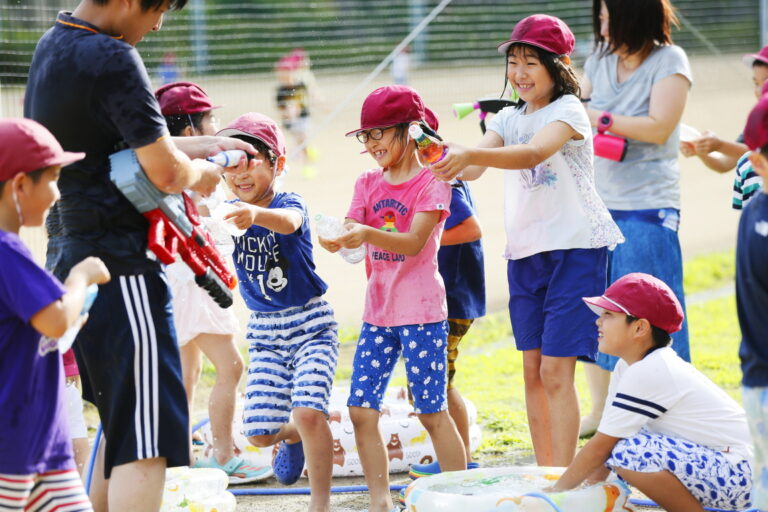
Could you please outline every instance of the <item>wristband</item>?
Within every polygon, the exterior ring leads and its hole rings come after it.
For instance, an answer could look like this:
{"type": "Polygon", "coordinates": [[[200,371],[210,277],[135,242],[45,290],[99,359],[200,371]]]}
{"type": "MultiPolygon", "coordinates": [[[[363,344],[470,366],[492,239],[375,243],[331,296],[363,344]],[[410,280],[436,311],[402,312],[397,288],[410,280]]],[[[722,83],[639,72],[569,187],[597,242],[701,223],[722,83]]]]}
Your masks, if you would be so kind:
{"type": "Polygon", "coordinates": [[[602,133],[608,130],[612,126],[613,122],[613,118],[611,113],[605,110],[600,116],[597,121],[597,127],[598,131],[602,133]]]}

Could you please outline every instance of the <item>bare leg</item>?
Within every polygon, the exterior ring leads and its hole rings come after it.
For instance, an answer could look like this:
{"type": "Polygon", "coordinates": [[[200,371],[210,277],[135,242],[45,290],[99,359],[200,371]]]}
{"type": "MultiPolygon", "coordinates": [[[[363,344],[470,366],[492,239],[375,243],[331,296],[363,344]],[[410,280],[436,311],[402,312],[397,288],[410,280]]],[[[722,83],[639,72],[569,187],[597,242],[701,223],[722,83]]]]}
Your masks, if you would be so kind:
{"type": "Polygon", "coordinates": [[[620,468],[613,468],[619,475],[632,486],[638,489],[660,506],[664,510],[679,512],[700,512],[704,510],[703,506],[690,492],[675,475],[667,471],[663,471],[652,473],[635,472],[620,468]]]}
{"type": "Polygon", "coordinates": [[[539,349],[523,351],[524,376],[526,408],[530,432],[536,461],[539,466],[553,466],[553,451],[551,435],[551,425],[548,401],[541,376],[541,353],[539,349]]]}
{"type": "Polygon", "coordinates": [[[557,418],[557,421],[550,421],[550,432],[552,447],[552,465],[556,466],[565,467],[569,465],[575,456],[578,438],[579,420],[579,414],[578,399],[574,381],[576,357],[558,357],[542,356],[541,365],[541,374],[543,386],[546,392],[550,419],[557,418]]]}
{"type": "Polygon", "coordinates": [[[369,489],[370,501],[369,512],[387,512],[394,507],[389,489],[389,463],[386,446],[379,428],[379,420],[380,414],[377,410],[349,406],[350,416],[354,427],[356,444],[367,485],[369,489]]]}
{"type": "Polygon", "coordinates": [[[295,424],[293,422],[289,422],[281,427],[277,434],[252,436],[247,438],[251,444],[257,447],[265,447],[273,445],[284,440],[289,444],[294,444],[302,440],[301,438],[295,424]]]}
{"type": "Polygon", "coordinates": [[[465,453],[467,462],[471,462],[469,431],[469,419],[465,403],[457,388],[450,388],[447,393],[448,403],[448,410],[464,445],[465,453]]]}
{"type": "Polygon", "coordinates": [[[82,479],[85,468],[87,464],[90,450],[88,440],[87,438],[73,438],[72,443],[76,468],[82,479]]]}
{"type": "MultiPolygon", "coordinates": [[[[187,397],[190,422],[189,428],[190,430],[190,444],[191,442],[191,432],[192,412],[194,409],[194,398],[195,388],[200,378],[202,367],[202,354],[194,339],[180,347],[180,354],[182,369],[182,374],[183,382],[187,397]]],[[[195,459],[191,443],[190,446],[190,464],[194,464],[195,459]]]]}
{"type": "Polygon", "coordinates": [[[303,447],[306,461],[311,493],[309,509],[312,512],[328,512],[330,508],[330,493],[333,464],[333,441],[331,431],[325,414],[317,410],[301,407],[293,409],[294,420],[303,442],[303,447]]]}
{"type": "Polygon", "coordinates": [[[460,436],[453,421],[447,410],[442,412],[427,414],[419,414],[419,419],[429,433],[431,439],[436,452],[437,458],[440,462],[441,471],[458,471],[466,469],[466,464],[465,449],[460,436]]]}
{"type": "Polygon", "coordinates": [[[109,487],[109,512],[157,512],[161,505],[165,480],[166,460],[163,456],[149,459],[144,459],[117,466],[112,469],[109,487]]]}
{"type": "Polygon", "coordinates": [[[602,414],[607,396],[611,373],[595,364],[585,363],[583,366],[587,382],[592,403],[591,412],[586,416],[582,417],[580,425],[579,435],[584,436],[589,435],[595,432],[599,424],[602,414]]]}
{"type": "Polygon", "coordinates": [[[92,474],[91,485],[88,491],[90,500],[91,500],[94,512],[108,512],[108,496],[109,480],[104,478],[105,438],[101,435],[98,450],[94,463],[92,474]]]}

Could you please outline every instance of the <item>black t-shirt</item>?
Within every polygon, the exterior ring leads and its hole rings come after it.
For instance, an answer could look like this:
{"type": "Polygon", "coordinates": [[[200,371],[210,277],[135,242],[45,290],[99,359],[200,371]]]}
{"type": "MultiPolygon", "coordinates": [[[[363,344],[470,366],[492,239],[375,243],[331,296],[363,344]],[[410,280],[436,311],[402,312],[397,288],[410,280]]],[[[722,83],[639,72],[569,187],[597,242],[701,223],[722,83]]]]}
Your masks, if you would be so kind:
{"type": "Polygon", "coordinates": [[[67,13],[59,13],[55,24],[39,41],[32,60],[24,104],[25,116],[38,121],[49,129],[67,151],[86,152],[86,158],[63,169],[58,184],[62,195],[57,206],[63,240],[61,261],[54,270],[57,276],[64,278],[73,264],[90,255],[100,256],[113,274],[137,273],[158,268],[158,264],[146,255],[147,221],[122,195],[109,179],[109,157],[122,142],[133,148],[143,147],[169,134],[153,93],[150,81],[142,60],[134,47],[99,31],[96,27],[67,13]]]}

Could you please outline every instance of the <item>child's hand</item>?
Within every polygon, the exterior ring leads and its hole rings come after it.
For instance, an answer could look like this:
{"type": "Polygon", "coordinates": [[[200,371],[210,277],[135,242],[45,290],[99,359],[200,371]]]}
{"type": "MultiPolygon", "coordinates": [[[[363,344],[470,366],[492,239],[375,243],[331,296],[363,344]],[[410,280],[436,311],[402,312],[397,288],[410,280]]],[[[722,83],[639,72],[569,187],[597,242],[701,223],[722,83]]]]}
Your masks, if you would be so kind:
{"type": "Polygon", "coordinates": [[[708,131],[704,131],[700,137],[691,141],[694,145],[696,154],[701,155],[705,155],[714,151],[718,151],[722,145],[722,141],[715,133],[708,131]]]}
{"type": "Polygon", "coordinates": [[[686,157],[691,157],[696,155],[696,149],[694,143],[689,141],[681,141],[679,145],[679,149],[682,155],[686,157]]]}
{"type": "Polygon", "coordinates": [[[110,281],[111,277],[109,272],[102,260],[96,257],[88,257],[75,265],[70,271],[70,275],[77,274],[81,274],[86,281],[88,285],[93,284],[103,284],[110,281]]]}
{"type": "Polygon", "coordinates": [[[357,223],[352,223],[350,224],[345,224],[346,233],[338,238],[336,240],[341,247],[352,249],[359,247],[362,243],[366,242],[366,238],[367,226],[357,223]]]}
{"type": "Polygon", "coordinates": [[[200,169],[201,173],[200,177],[196,183],[189,188],[194,191],[205,197],[209,196],[215,191],[216,187],[221,180],[221,175],[223,168],[216,164],[202,160],[194,160],[196,166],[200,169]]]}
{"type": "Polygon", "coordinates": [[[445,181],[450,181],[455,178],[470,164],[469,159],[469,152],[467,148],[458,144],[448,143],[448,150],[444,158],[430,167],[433,174],[438,180],[445,181]]]}
{"type": "Polygon", "coordinates": [[[332,253],[334,253],[341,249],[341,246],[336,239],[328,239],[318,236],[318,241],[321,247],[332,253]]]}
{"type": "Polygon", "coordinates": [[[256,221],[258,214],[258,207],[244,203],[240,202],[235,203],[236,207],[237,208],[223,216],[223,220],[232,222],[238,229],[247,229],[257,222],[256,221]]]}

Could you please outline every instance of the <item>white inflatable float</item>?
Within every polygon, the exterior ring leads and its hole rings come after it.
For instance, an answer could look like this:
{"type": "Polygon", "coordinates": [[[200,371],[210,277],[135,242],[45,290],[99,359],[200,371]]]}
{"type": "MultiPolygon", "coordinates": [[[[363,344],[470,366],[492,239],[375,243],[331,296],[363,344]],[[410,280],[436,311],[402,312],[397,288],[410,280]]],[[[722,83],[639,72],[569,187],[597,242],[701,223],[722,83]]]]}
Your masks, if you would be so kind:
{"type": "Polygon", "coordinates": [[[405,490],[405,504],[407,512],[497,512],[625,512],[634,510],[629,503],[630,489],[622,482],[617,480],[580,488],[571,491],[556,493],[545,493],[541,490],[553,485],[566,468],[551,468],[531,466],[514,467],[482,468],[466,471],[444,473],[416,480],[405,490]]]}
{"type": "MultiPolygon", "coordinates": [[[[387,444],[391,473],[407,472],[412,463],[429,463],[435,460],[435,452],[428,434],[419,421],[407,399],[402,388],[389,389],[385,396],[380,423],[382,434],[387,444]]],[[[363,474],[355,443],[353,428],[346,405],[349,389],[333,388],[329,409],[329,418],[333,441],[334,457],[333,476],[359,476],[363,474]]],[[[252,446],[242,434],[242,403],[238,403],[233,428],[236,453],[249,463],[255,466],[271,465],[274,447],[260,448],[252,446]]],[[[481,428],[476,424],[477,412],[473,404],[465,399],[470,421],[470,444],[472,451],[479,446],[481,438],[481,428]]],[[[203,456],[209,456],[212,452],[210,424],[206,424],[199,429],[205,443],[203,456]]]]}
{"type": "Polygon", "coordinates": [[[228,477],[223,471],[213,468],[198,468],[178,467],[167,469],[166,474],[166,480],[160,512],[234,512],[236,508],[236,500],[233,494],[227,491],[228,477]]]}

